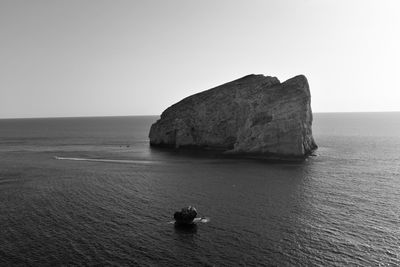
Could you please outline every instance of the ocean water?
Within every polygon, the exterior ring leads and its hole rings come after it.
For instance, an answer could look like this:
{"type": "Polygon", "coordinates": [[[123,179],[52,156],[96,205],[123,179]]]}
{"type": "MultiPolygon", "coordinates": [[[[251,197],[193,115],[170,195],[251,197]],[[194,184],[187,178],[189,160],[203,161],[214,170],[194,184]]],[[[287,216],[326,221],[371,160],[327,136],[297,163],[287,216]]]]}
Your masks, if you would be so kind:
{"type": "Polygon", "coordinates": [[[225,159],[200,153],[177,153],[149,148],[147,135],[150,126],[158,117],[121,117],[0,120],[0,266],[112,265],[117,266],[317,266],[400,266],[400,113],[314,114],[314,136],[319,147],[315,156],[302,163],[274,163],[257,160],[225,159]],[[170,222],[174,212],[187,205],[195,205],[200,216],[209,217],[209,221],[188,229],[175,228],[170,222]]]}

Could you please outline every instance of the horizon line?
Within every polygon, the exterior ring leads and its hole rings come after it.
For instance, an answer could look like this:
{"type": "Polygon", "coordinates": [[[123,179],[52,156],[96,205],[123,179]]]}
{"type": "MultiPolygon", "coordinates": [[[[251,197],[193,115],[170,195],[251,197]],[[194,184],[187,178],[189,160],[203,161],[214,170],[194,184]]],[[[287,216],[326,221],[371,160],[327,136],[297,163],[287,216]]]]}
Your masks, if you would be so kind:
{"type": "MultiPolygon", "coordinates": [[[[156,115],[152,114],[154,115],[93,115],[71,116],[52,116],[24,117],[7,117],[1,118],[0,116],[0,120],[22,119],[49,119],[60,118],[58,119],[67,118],[92,118],[113,117],[152,117],[159,116],[162,114],[156,115]]],[[[342,114],[351,113],[400,113],[400,109],[399,111],[332,111],[314,112],[311,113],[315,114],[331,114],[338,113],[342,114]]]]}

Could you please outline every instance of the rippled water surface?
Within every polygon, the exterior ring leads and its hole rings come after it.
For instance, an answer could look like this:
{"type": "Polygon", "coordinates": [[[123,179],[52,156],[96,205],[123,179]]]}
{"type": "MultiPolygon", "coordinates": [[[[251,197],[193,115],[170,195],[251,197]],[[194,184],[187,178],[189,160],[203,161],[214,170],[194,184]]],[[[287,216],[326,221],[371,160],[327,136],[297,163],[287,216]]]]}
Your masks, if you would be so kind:
{"type": "Polygon", "coordinates": [[[264,161],[224,159],[209,155],[180,153],[149,149],[147,135],[151,123],[158,117],[119,117],[0,120],[0,265],[34,265],[38,266],[73,265],[104,265],[177,266],[200,265],[220,266],[299,265],[307,266],[348,265],[371,266],[400,264],[400,113],[355,113],[351,114],[315,114],[313,131],[319,148],[316,156],[302,163],[268,163],[264,161]],[[169,223],[175,210],[190,204],[196,206],[200,216],[210,217],[210,221],[189,229],[179,229],[169,223]]]}

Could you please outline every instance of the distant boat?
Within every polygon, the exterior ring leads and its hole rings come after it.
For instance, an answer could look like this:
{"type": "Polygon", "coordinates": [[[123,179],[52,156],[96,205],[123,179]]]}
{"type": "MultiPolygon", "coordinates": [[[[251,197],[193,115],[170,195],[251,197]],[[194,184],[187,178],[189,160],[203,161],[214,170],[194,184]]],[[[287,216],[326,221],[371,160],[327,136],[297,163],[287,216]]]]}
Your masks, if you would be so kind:
{"type": "Polygon", "coordinates": [[[206,217],[198,217],[200,218],[195,218],[193,221],[193,223],[206,223],[210,221],[210,219],[206,217]]]}

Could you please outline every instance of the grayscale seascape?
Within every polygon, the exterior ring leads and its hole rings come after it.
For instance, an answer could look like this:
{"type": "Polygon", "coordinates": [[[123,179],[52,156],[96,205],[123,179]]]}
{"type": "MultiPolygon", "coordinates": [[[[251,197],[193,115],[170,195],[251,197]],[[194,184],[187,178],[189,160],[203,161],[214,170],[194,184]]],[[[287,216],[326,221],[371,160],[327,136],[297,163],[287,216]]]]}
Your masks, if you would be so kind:
{"type": "Polygon", "coordinates": [[[266,265],[283,266],[357,266],[400,265],[399,245],[400,241],[400,113],[314,113],[313,134],[319,147],[315,154],[304,162],[267,162],[260,160],[228,159],[200,153],[176,152],[149,148],[148,131],[157,116],[29,119],[0,119],[0,266],[19,265],[42,266],[75,265],[188,266],[192,265],[229,266],[243,265],[252,266],[266,265]],[[169,223],[175,210],[186,205],[195,205],[200,215],[211,219],[190,229],[177,228],[169,223]]]}
{"type": "Polygon", "coordinates": [[[0,0],[0,267],[27,266],[159,266],[163,267],[220,266],[319,266],[400,266],[400,0],[354,0],[217,0],[190,1],[184,0],[0,0]]]}

